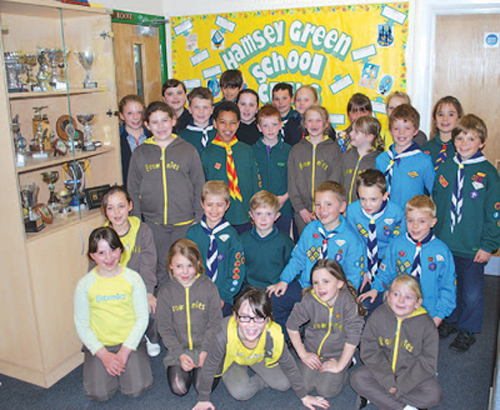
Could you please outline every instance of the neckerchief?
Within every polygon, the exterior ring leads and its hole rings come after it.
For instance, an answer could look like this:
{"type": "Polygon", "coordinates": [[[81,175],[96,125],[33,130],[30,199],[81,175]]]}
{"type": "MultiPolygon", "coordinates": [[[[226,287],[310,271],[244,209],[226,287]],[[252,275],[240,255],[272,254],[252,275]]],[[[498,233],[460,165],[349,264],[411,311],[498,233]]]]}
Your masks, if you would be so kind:
{"type": "Polygon", "coordinates": [[[232,154],[233,152],[231,147],[239,142],[235,135],[230,142],[226,144],[218,134],[212,142],[212,144],[222,147],[226,150],[226,170],[229,183],[230,194],[233,199],[242,202],[242,198],[240,190],[238,184],[238,178],[232,154]]]}
{"type": "Polygon", "coordinates": [[[318,230],[321,235],[322,239],[322,246],[321,250],[320,259],[327,259],[328,257],[328,242],[334,235],[338,233],[339,232],[335,230],[330,232],[329,231],[327,235],[324,230],[323,227],[318,227],[318,230]]]}
{"type": "Polygon", "coordinates": [[[215,234],[217,234],[229,226],[231,224],[223,218],[212,230],[207,224],[206,221],[206,216],[203,214],[200,224],[204,232],[208,235],[210,239],[210,243],[208,251],[206,260],[207,274],[214,283],[216,279],[218,272],[218,247],[215,234]]]}
{"type": "Polygon", "coordinates": [[[452,160],[458,165],[457,170],[457,175],[453,192],[450,211],[451,221],[450,227],[453,234],[455,226],[459,224],[462,218],[463,194],[464,183],[465,167],[467,165],[480,163],[486,161],[486,157],[479,151],[467,160],[462,160],[460,155],[457,152],[452,160]]]}
{"type": "Polygon", "coordinates": [[[420,148],[417,144],[413,142],[411,146],[407,149],[401,153],[397,154],[395,151],[395,145],[391,146],[387,152],[390,158],[389,163],[384,173],[387,181],[387,192],[390,192],[391,187],[392,183],[393,173],[393,167],[396,162],[399,165],[401,159],[407,157],[415,155],[421,152],[420,148]]]}
{"type": "Polygon", "coordinates": [[[377,213],[371,215],[367,213],[362,207],[361,209],[362,213],[370,220],[369,225],[368,234],[367,249],[368,271],[369,276],[370,280],[373,280],[377,272],[379,263],[378,254],[378,244],[376,230],[376,221],[384,212],[387,205],[387,201],[383,201],[381,207],[377,213]]]}
{"type": "Polygon", "coordinates": [[[201,139],[202,148],[206,148],[209,142],[209,138],[208,133],[214,129],[213,125],[209,125],[205,128],[194,125],[188,124],[190,125],[187,125],[186,129],[197,132],[201,132],[202,134],[202,141],[201,139]]]}
{"type": "Polygon", "coordinates": [[[422,270],[421,265],[421,246],[429,242],[434,238],[434,234],[431,232],[421,241],[417,242],[411,237],[409,233],[406,234],[407,238],[414,244],[416,245],[416,249],[412,266],[411,271],[411,276],[413,276],[417,279],[420,280],[422,270]]]}

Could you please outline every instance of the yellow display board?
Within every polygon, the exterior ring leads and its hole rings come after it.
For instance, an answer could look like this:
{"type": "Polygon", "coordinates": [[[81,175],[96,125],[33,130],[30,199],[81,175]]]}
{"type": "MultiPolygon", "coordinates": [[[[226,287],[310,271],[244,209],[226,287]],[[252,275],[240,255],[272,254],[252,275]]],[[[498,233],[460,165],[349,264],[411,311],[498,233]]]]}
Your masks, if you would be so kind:
{"type": "Polygon", "coordinates": [[[239,69],[244,74],[245,86],[258,92],[262,103],[271,102],[273,86],[279,82],[289,82],[296,89],[305,84],[311,84],[319,91],[322,105],[328,109],[331,121],[336,128],[343,129],[348,125],[346,109],[349,98],[356,92],[361,92],[369,97],[379,118],[385,123],[385,99],[391,91],[406,90],[406,75],[405,52],[407,44],[409,3],[393,3],[275,10],[206,15],[172,17],[172,71],[173,77],[184,81],[188,89],[200,86],[209,86],[217,101],[221,96],[217,81],[224,70],[239,69]]]}

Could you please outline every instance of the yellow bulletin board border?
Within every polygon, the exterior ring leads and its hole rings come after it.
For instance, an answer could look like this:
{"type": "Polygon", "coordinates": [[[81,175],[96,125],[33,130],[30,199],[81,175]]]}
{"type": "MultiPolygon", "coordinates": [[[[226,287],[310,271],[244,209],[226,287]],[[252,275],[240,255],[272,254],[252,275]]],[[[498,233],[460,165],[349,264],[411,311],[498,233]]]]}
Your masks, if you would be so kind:
{"type": "Polygon", "coordinates": [[[262,103],[270,102],[272,86],[283,81],[293,85],[296,91],[301,85],[310,84],[319,90],[322,105],[329,111],[332,124],[340,130],[348,125],[346,109],[349,98],[357,91],[366,95],[371,99],[375,114],[386,124],[385,103],[388,93],[395,91],[405,91],[407,70],[405,56],[408,38],[409,2],[301,8],[264,11],[241,12],[171,17],[172,43],[172,76],[183,81],[189,90],[199,86],[205,86],[211,89],[216,101],[221,97],[218,80],[223,71],[230,69],[239,69],[243,74],[245,86],[258,92],[262,103]]]}

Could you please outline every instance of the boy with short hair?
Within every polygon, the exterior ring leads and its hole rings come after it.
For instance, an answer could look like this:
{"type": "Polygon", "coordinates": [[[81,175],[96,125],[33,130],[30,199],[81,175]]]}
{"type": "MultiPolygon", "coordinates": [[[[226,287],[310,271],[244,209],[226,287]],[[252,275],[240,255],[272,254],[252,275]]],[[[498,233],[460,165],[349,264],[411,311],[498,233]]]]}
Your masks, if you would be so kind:
{"type": "Polygon", "coordinates": [[[261,174],[263,189],[271,192],[277,196],[280,204],[280,216],[274,225],[282,232],[289,235],[293,222],[293,210],[288,193],[288,159],[291,147],[279,137],[281,126],[281,118],[278,110],[273,104],[266,104],[259,112],[257,118],[257,126],[264,136],[252,147],[261,174]]]}
{"type": "Polygon", "coordinates": [[[219,80],[219,84],[223,97],[216,105],[225,101],[232,102],[236,102],[237,97],[239,93],[243,88],[244,84],[243,76],[240,70],[236,69],[231,69],[223,72],[219,80]]]}
{"type": "Polygon", "coordinates": [[[186,237],[197,244],[201,253],[206,273],[216,285],[219,291],[223,316],[227,316],[231,314],[234,298],[240,290],[245,277],[245,259],[241,242],[236,231],[224,217],[230,203],[230,194],[228,185],[222,181],[208,181],[203,187],[201,197],[201,205],[205,213],[200,222],[190,227],[187,232],[186,237]]]}
{"type": "Polygon", "coordinates": [[[419,131],[420,114],[413,107],[407,104],[403,104],[395,108],[389,119],[389,127],[395,143],[387,151],[379,155],[376,159],[376,169],[382,171],[386,177],[388,190],[391,200],[404,207],[407,201],[415,195],[424,194],[425,188],[430,194],[434,183],[435,173],[432,159],[421,151],[418,145],[412,139],[419,131]]]}
{"type": "Polygon", "coordinates": [[[485,123],[477,116],[470,114],[460,119],[452,133],[452,138],[457,152],[453,160],[449,160],[439,167],[433,192],[438,211],[438,222],[435,228],[435,234],[450,247],[455,263],[457,275],[457,306],[451,315],[439,328],[440,336],[447,337],[452,333],[459,331],[455,341],[451,343],[450,349],[460,352],[466,352],[475,341],[475,333],[480,333],[484,314],[484,266],[489,261],[492,252],[500,247],[500,179],[497,171],[481,152],[486,143],[487,131],[485,123]]]}
{"type": "Polygon", "coordinates": [[[295,245],[289,236],[279,231],[273,224],[280,216],[279,210],[281,205],[277,196],[270,192],[264,190],[256,193],[250,200],[250,215],[255,225],[251,230],[243,233],[240,237],[245,253],[245,264],[246,268],[245,285],[252,286],[265,290],[269,286],[278,283],[281,273],[290,259],[291,253],[295,245]]]}
{"type": "Polygon", "coordinates": [[[174,132],[178,134],[181,131],[191,122],[192,118],[190,112],[185,107],[187,95],[187,89],[182,81],[175,79],[169,79],[163,84],[162,89],[163,100],[175,111],[176,121],[174,132]]]}
{"type": "Polygon", "coordinates": [[[213,96],[209,89],[204,87],[197,87],[192,90],[188,96],[189,105],[188,109],[192,117],[192,122],[186,126],[187,127],[178,134],[180,136],[195,147],[199,153],[216,137],[216,131],[212,123],[211,116],[213,112],[213,96]]]}
{"type": "Polygon", "coordinates": [[[456,301],[455,268],[453,257],[447,245],[435,236],[431,230],[437,222],[436,215],[436,206],[430,198],[424,195],[416,195],[408,201],[405,208],[407,235],[401,235],[392,242],[387,249],[377,275],[371,285],[371,290],[361,295],[359,300],[364,300],[370,297],[373,301],[379,292],[383,292],[397,275],[408,274],[418,279],[422,288],[423,296],[423,305],[437,326],[454,310],[456,301]]]}
{"type": "Polygon", "coordinates": [[[277,84],[273,87],[272,94],[272,102],[280,112],[282,123],[283,121],[283,127],[287,122],[296,112],[291,106],[293,102],[294,94],[292,85],[282,82],[277,84]]]}
{"type": "Polygon", "coordinates": [[[347,206],[346,219],[351,228],[359,233],[365,245],[367,260],[367,273],[364,278],[360,291],[368,291],[378,271],[379,265],[385,254],[387,247],[399,236],[406,233],[405,213],[401,207],[389,199],[384,175],[379,170],[369,169],[358,175],[356,181],[359,199],[347,206]]]}
{"type": "Polygon", "coordinates": [[[239,127],[236,133],[238,140],[250,146],[252,146],[263,136],[257,126],[256,116],[259,110],[259,106],[260,100],[258,94],[253,90],[248,88],[239,92],[236,103],[240,109],[241,119],[239,127]]]}
{"type": "Polygon", "coordinates": [[[286,321],[295,303],[301,299],[302,289],[311,286],[310,275],[313,266],[318,259],[327,259],[335,260],[343,267],[346,277],[356,289],[359,289],[365,270],[364,246],[357,233],[350,228],[342,215],[346,208],[346,192],[344,187],[337,182],[325,181],[317,186],[315,193],[315,211],[318,219],[311,222],[306,226],[302,234],[289,262],[280,277],[280,282],[267,288],[267,291],[271,297],[273,308],[274,319],[285,330],[286,321]]]}
{"type": "Polygon", "coordinates": [[[262,185],[258,168],[252,148],[238,140],[235,135],[240,121],[240,112],[236,104],[224,100],[214,108],[214,124],[218,134],[201,153],[201,158],[206,180],[219,180],[228,183],[230,191],[230,206],[225,216],[239,234],[252,228],[249,216],[249,202],[254,193],[261,189],[262,185]]]}

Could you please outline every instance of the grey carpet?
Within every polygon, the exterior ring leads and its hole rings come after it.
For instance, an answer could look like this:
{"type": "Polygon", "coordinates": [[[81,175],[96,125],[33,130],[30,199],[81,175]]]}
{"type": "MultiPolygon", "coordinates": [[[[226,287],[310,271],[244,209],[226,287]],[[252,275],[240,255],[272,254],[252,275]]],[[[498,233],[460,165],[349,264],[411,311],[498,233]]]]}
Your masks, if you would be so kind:
{"type": "MultiPolygon", "coordinates": [[[[180,398],[172,394],[168,387],[162,361],[165,354],[164,349],[160,356],[152,360],[155,381],[153,389],[140,398],[134,399],[127,398],[118,393],[106,403],[94,403],[88,400],[82,390],[82,366],[76,369],[49,389],[45,389],[16,380],[0,374],[0,410],[79,410],[88,409],[111,410],[116,409],[127,410],[144,409],[148,410],[191,409],[198,398],[193,388],[185,397],[180,398]]],[[[489,394],[496,355],[496,348],[500,301],[499,295],[500,285],[500,277],[486,276],[486,312],[482,334],[478,335],[477,341],[466,354],[454,354],[447,348],[454,336],[446,340],[440,340],[439,379],[444,392],[444,400],[439,409],[446,410],[482,410],[487,408],[489,394]]],[[[249,402],[239,402],[231,398],[222,382],[212,395],[212,402],[219,410],[248,409],[271,409],[275,410],[304,408],[291,390],[283,393],[267,389],[259,393],[249,402]]],[[[346,383],[341,394],[330,400],[330,409],[354,409],[355,394],[346,383]]],[[[365,409],[372,410],[375,406],[369,405],[365,409]]]]}

